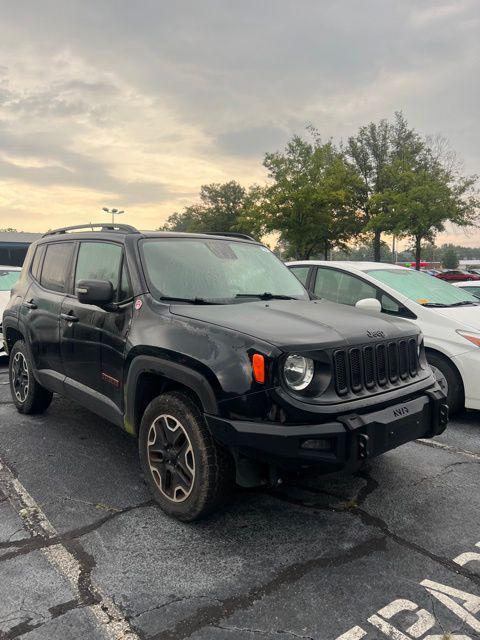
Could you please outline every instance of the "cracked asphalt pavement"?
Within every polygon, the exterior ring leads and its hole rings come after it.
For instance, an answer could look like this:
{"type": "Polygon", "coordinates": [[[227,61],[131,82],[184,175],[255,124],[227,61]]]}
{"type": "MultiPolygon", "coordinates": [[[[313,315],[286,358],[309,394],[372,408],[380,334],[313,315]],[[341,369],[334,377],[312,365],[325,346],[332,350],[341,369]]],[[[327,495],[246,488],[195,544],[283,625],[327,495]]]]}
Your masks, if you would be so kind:
{"type": "Polygon", "coordinates": [[[232,505],[200,524],[182,524],[168,518],[152,502],[140,472],[135,439],[75,404],[57,397],[44,417],[19,416],[11,402],[5,365],[0,365],[0,638],[37,640],[118,639],[164,640],[271,639],[355,640],[381,638],[434,640],[480,638],[480,413],[468,412],[452,422],[446,432],[434,442],[413,442],[370,462],[367,469],[353,477],[320,478],[304,477],[273,490],[238,491],[232,505]]]}

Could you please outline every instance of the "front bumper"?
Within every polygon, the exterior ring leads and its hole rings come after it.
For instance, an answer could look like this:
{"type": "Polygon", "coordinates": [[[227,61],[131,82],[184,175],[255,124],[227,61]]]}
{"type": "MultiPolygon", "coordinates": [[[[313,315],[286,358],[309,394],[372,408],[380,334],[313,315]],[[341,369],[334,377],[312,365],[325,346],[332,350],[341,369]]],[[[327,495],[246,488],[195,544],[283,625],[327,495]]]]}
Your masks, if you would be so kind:
{"type": "Polygon", "coordinates": [[[414,399],[366,414],[349,414],[339,417],[334,421],[318,425],[284,425],[276,423],[258,423],[225,419],[209,415],[205,418],[214,437],[218,442],[247,456],[271,462],[286,468],[317,467],[327,473],[350,467],[355,469],[362,460],[379,455],[410,441],[420,438],[431,438],[442,433],[446,428],[448,420],[448,409],[443,392],[436,386],[414,399]]]}
{"type": "Polygon", "coordinates": [[[1,326],[0,329],[0,357],[3,357],[7,355],[7,353],[4,342],[4,338],[1,326]]]}

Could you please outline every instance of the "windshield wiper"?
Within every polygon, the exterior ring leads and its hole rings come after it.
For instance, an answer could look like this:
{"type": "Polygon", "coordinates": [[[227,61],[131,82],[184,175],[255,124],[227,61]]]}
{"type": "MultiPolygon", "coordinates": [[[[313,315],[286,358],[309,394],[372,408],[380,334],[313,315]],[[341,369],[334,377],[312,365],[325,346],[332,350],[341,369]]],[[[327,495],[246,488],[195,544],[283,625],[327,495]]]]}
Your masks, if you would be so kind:
{"type": "Polygon", "coordinates": [[[475,305],[475,307],[478,303],[474,301],[462,301],[454,303],[453,303],[447,306],[452,307],[453,307],[469,305],[475,305]]]}
{"type": "Polygon", "coordinates": [[[273,294],[269,292],[262,293],[240,293],[235,295],[235,298],[258,298],[262,300],[280,299],[281,300],[293,300],[298,298],[288,295],[278,294],[273,294]]]}
{"type": "Polygon", "coordinates": [[[449,305],[442,303],[432,302],[428,302],[426,303],[420,303],[425,307],[438,307],[445,308],[451,305],[449,305]]]}
{"type": "Polygon", "coordinates": [[[190,298],[177,297],[167,296],[161,296],[159,299],[162,301],[180,302],[184,302],[186,303],[202,305],[203,304],[207,305],[214,304],[222,304],[217,302],[205,299],[200,297],[190,298]]]}

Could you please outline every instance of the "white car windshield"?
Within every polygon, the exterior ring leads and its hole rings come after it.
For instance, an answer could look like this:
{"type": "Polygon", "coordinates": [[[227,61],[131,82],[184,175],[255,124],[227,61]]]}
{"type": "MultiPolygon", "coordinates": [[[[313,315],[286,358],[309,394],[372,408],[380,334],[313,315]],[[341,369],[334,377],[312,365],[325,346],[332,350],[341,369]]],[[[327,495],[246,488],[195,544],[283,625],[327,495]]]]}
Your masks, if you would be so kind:
{"type": "Polygon", "coordinates": [[[255,299],[288,298],[308,300],[309,296],[299,281],[281,261],[265,247],[256,243],[202,238],[172,238],[148,239],[142,242],[142,256],[150,289],[157,298],[166,299],[170,298],[199,303],[207,301],[220,303],[250,301],[255,299]]]}
{"type": "Polygon", "coordinates": [[[424,306],[430,307],[447,307],[477,304],[479,299],[469,293],[435,277],[414,270],[394,269],[371,269],[366,272],[371,276],[412,300],[424,306]]]}
{"type": "Polygon", "coordinates": [[[11,270],[0,268],[0,291],[10,291],[15,284],[18,280],[21,272],[18,270],[11,270]]]}

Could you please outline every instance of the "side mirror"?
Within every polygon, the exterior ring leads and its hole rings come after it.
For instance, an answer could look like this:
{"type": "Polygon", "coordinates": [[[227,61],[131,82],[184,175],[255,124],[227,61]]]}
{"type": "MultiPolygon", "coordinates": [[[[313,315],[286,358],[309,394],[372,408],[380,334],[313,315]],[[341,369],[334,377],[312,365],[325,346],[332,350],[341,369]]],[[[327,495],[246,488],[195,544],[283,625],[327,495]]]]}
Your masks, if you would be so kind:
{"type": "Polygon", "coordinates": [[[111,282],[107,280],[82,280],[77,283],[76,292],[79,302],[83,304],[89,304],[104,307],[109,305],[113,302],[114,294],[113,286],[111,282]]]}
{"type": "Polygon", "coordinates": [[[367,311],[381,313],[382,309],[381,303],[375,298],[366,298],[358,301],[355,305],[355,307],[367,311]]]}

